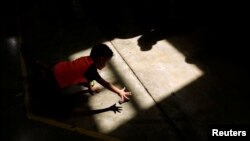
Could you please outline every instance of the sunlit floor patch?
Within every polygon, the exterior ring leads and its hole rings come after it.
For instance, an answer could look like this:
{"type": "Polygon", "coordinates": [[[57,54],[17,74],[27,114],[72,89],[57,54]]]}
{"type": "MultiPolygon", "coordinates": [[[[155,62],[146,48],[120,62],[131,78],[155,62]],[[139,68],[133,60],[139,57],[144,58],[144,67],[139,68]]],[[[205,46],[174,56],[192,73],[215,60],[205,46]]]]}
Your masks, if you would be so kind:
{"type": "MultiPolygon", "coordinates": [[[[185,56],[180,52],[171,44],[169,42],[165,40],[161,40],[154,46],[154,50],[157,51],[157,55],[159,59],[156,58],[154,61],[158,66],[154,66],[158,69],[154,70],[164,75],[161,75],[167,80],[172,92],[175,92],[181,89],[194,81],[199,78],[203,75],[203,71],[199,69],[196,65],[187,63],[185,60],[185,56]]],[[[161,99],[165,99],[164,95],[161,99]]],[[[160,80],[160,77],[156,79],[160,80]]],[[[164,85],[164,82],[160,83],[164,85]]]]}
{"type": "MultiPolygon", "coordinates": [[[[167,40],[162,40],[158,41],[155,45],[153,45],[151,50],[147,51],[141,51],[138,45],[138,40],[141,36],[133,38],[124,40],[125,39],[116,39],[112,41],[115,47],[119,52],[124,59],[130,66],[137,77],[155,101],[158,102],[166,98],[173,93],[184,87],[195,80],[203,75],[203,71],[193,64],[188,64],[185,60],[185,56],[180,52],[171,44],[167,40]]],[[[143,106],[149,108],[154,105],[143,106]]]]}
{"type": "Polygon", "coordinates": [[[68,58],[70,59],[68,60],[74,60],[83,56],[88,56],[90,54],[91,48],[87,49],[86,49],[75,53],[70,55],[68,58]]]}

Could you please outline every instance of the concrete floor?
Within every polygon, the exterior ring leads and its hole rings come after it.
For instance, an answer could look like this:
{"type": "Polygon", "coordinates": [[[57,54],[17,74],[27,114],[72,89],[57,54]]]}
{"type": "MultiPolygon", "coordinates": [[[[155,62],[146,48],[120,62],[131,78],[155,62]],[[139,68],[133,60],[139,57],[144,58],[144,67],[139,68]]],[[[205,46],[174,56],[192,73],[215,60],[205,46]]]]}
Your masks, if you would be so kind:
{"type": "MultiPolygon", "coordinates": [[[[47,140],[130,140],[169,140],[173,141],[186,140],[207,140],[208,128],[212,124],[225,125],[250,125],[250,117],[248,97],[249,71],[247,67],[247,53],[244,47],[247,41],[241,36],[244,26],[228,29],[221,25],[227,21],[219,21],[222,23],[211,23],[188,24],[186,20],[164,22],[159,25],[161,15],[152,15],[148,17],[141,15],[143,10],[150,9],[150,4],[146,4],[137,11],[135,7],[128,5],[116,5],[112,10],[101,13],[95,13],[92,5],[79,7],[79,3],[73,7],[75,12],[59,9],[63,7],[53,7],[57,3],[49,3],[53,6],[45,10],[40,3],[36,3],[32,9],[23,5],[23,8],[28,8],[20,15],[21,21],[21,30],[12,31],[11,25],[6,26],[5,34],[1,35],[1,85],[1,138],[14,141],[21,140],[47,140]],[[125,87],[133,93],[131,101],[123,104],[118,104],[119,97],[111,92],[104,89],[98,94],[91,96],[86,93],[82,95],[59,97],[53,97],[53,93],[46,80],[42,79],[40,69],[32,63],[33,59],[38,59],[48,64],[52,64],[63,59],[70,60],[89,53],[91,47],[97,43],[104,43],[110,46],[115,55],[105,69],[100,72],[102,76],[119,87],[125,87]],[[69,114],[75,108],[83,110],[81,115],[74,116],[69,114]],[[109,107],[115,104],[123,109],[115,114],[109,107]],[[187,23],[184,27],[179,21],[187,23]],[[22,57],[20,57],[20,48],[22,52],[22,57]],[[159,20],[157,23],[152,20],[159,20]],[[113,13],[113,9],[118,13],[113,13]]],[[[97,7],[101,8],[112,8],[108,3],[97,7]]],[[[153,6],[162,6],[157,4],[153,6]]]]}

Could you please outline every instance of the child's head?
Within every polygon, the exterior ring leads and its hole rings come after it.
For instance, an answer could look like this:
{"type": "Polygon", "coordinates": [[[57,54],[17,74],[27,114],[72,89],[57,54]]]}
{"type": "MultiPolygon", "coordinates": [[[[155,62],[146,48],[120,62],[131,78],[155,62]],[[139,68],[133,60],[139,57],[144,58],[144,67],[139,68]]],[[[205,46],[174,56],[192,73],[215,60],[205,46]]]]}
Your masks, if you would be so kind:
{"type": "Polygon", "coordinates": [[[106,45],[104,44],[98,44],[94,46],[93,47],[90,53],[90,56],[93,60],[96,65],[97,68],[100,69],[104,68],[107,62],[112,58],[113,54],[112,50],[106,45]]]}

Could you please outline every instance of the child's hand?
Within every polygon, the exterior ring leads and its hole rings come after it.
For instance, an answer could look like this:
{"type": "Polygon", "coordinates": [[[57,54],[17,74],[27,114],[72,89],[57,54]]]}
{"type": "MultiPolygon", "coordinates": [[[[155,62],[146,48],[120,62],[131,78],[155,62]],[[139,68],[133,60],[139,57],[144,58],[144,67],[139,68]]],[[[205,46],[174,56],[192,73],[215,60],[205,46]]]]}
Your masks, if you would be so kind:
{"type": "Polygon", "coordinates": [[[125,102],[129,101],[129,97],[127,97],[133,94],[131,92],[127,92],[125,91],[125,87],[122,89],[121,90],[119,94],[121,98],[122,99],[118,102],[121,104],[125,102]]]}
{"type": "Polygon", "coordinates": [[[99,86],[93,85],[95,86],[91,86],[89,92],[90,90],[90,92],[92,95],[96,93],[98,93],[102,90],[101,89],[99,86]]]}

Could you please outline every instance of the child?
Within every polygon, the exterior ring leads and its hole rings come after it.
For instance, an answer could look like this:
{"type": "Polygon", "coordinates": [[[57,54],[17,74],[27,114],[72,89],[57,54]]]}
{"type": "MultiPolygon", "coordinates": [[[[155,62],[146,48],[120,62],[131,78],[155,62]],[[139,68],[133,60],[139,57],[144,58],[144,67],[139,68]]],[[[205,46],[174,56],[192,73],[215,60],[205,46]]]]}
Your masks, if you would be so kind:
{"type": "Polygon", "coordinates": [[[132,95],[131,92],[127,92],[126,93],[125,88],[121,89],[118,88],[112,84],[108,82],[101,77],[97,71],[97,69],[101,70],[105,67],[107,62],[112,58],[113,54],[112,50],[106,45],[104,44],[96,44],[92,49],[90,53],[90,56],[84,56],[77,59],[73,61],[63,61],[56,64],[54,66],[52,70],[53,74],[58,86],[63,89],[74,85],[78,85],[80,84],[84,86],[88,87],[89,92],[92,94],[95,92],[99,92],[99,89],[91,83],[94,79],[95,80],[100,84],[106,88],[119,95],[121,98],[120,102],[122,103],[127,101],[129,100],[128,96],[132,95]]]}

